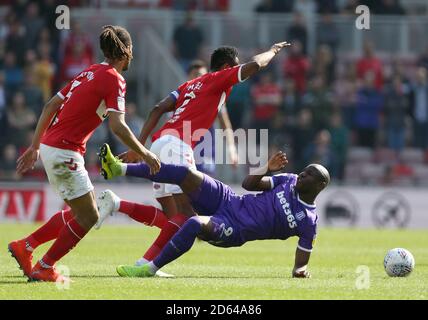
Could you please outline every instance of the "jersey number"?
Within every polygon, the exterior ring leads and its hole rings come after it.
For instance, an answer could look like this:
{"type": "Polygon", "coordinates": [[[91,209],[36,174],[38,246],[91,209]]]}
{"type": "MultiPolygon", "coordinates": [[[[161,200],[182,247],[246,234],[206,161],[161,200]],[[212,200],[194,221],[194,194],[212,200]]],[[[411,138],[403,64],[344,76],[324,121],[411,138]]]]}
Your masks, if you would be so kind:
{"type": "Polygon", "coordinates": [[[185,108],[187,105],[191,100],[192,99],[196,98],[196,96],[194,92],[192,90],[190,93],[186,93],[184,97],[184,99],[185,99],[180,107],[178,107],[174,113],[173,117],[167,122],[172,123],[173,123],[177,121],[179,119],[180,115],[185,109],[185,108]]]}

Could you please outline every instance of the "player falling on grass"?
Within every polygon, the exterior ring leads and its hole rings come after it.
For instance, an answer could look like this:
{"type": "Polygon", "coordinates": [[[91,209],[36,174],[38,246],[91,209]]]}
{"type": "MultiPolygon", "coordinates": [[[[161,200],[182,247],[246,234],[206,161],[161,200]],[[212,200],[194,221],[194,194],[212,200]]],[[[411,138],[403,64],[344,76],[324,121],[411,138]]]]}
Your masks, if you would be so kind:
{"type": "MultiPolygon", "coordinates": [[[[167,112],[174,111],[173,116],[157,131],[152,136],[153,143],[150,150],[157,155],[163,163],[175,164],[195,168],[193,149],[206,132],[212,125],[219,111],[229,95],[234,85],[247,79],[269,64],[272,59],[285,47],[290,45],[286,42],[282,42],[273,45],[269,50],[253,57],[250,62],[239,64],[237,48],[231,47],[220,47],[212,52],[210,66],[211,72],[186,82],[156,105],[150,114],[140,134],[140,141],[144,144],[157,124],[161,116],[167,112]]],[[[162,212],[155,207],[122,201],[114,194],[108,190],[102,194],[98,201],[100,209],[100,219],[97,225],[98,228],[107,216],[116,210],[127,214],[133,219],[149,225],[161,228],[159,236],[137,264],[143,264],[153,260],[186,220],[195,214],[186,194],[175,184],[169,184],[154,182],[155,197],[162,206],[162,212]],[[165,214],[169,219],[166,223],[165,214]]],[[[137,162],[138,156],[132,151],[120,156],[125,162],[137,162]]]]}
{"type": "Polygon", "coordinates": [[[148,163],[152,174],[160,169],[160,163],[156,156],[146,149],[131,132],[124,120],[126,83],[121,73],[128,69],[132,56],[132,40],[127,30],[118,26],[104,26],[100,38],[100,46],[106,61],[91,66],[83,71],[53,97],[45,106],[38,122],[32,144],[17,161],[17,172],[23,173],[32,168],[40,155],[50,183],[72,210],[59,211],[45,224],[29,236],[21,240],[11,242],[8,248],[29,280],[50,281],[66,281],[70,280],[57,273],[54,264],[76,246],[98,220],[98,212],[92,185],[84,165],[84,155],[87,141],[98,126],[108,117],[111,130],[132,150],[148,163]],[[32,267],[32,253],[40,244],[56,239],[48,251],[36,265],[32,267]]]}
{"type": "Polygon", "coordinates": [[[326,168],[318,164],[310,164],[299,175],[291,174],[280,174],[269,177],[265,175],[283,169],[288,162],[285,153],[279,152],[271,157],[262,174],[247,176],[242,185],[247,191],[264,191],[258,194],[246,194],[242,196],[235,194],[229,186],[189,167],[162,163],[160,171],[156,175],[151,174],[148,166],[144,163],[134,164],[125,164],[113,156],[107,144],[104,144],[100,153],[104,178],[109,179],[118,176],[129,176],[145,178],[155,182],[177,184],[189,198],[194,209],[203,216],[195,216],[189,219],[173,237],[154,260],[141,266],[119,266],[116,271],[123,277],[149,277],[154,275],[160,268],[181,256],[190,249],[197,237],[218,247],[236,247],[253,240],[276,239],[284,240],[292,236],[299,236],[292,276],[297,277],[310,277],[307,267],[317,230],[318,217],[315,212],[315,198],[329,184],[330,176],[326,168]]]}

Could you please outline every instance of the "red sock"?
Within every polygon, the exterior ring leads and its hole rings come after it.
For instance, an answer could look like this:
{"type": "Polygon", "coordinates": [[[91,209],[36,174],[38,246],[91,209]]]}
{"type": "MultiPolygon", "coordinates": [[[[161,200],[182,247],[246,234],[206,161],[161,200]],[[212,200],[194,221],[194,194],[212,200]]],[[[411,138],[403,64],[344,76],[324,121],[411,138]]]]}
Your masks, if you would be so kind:
{"type": "Polygon", "coordinates": [[[45,264],[52,266],[65,255],[74,248],[79,241],[89,232],[79,225],[75,219],[71,219],[61,230],[56,240],[42,259],[45,264]]]}
{"type": "Polygon", "coordinates": [[[133,219],[139,222],[149,226],[155,226],[161,228],[168,222],[168,220],[162,210],[160,210],[153,206],[147,206],[142,204],[134,203],[122,200],[121,199],[120,204],[119,211],[126,214],[133,219]]]}
{"type": "Polygon", "coordinates": [[[156,257],[172,237],[180,228],[188,218],[188,217],[180,213],[178,213],[169,220],[163,227],[159,235],[152,245],[143,256],[146,260],[151,261],[156,257]]]}
{"type": "Polygon", "coordinates": [[[72,212],[69,208],[68,210],[62,210],[58,212],[50,218],[50,220],[43,225],[29,236],[25,239],[30,246],[34,249],[40,245],[47,242],[57,238],[60,231],[66,224],[70,220],[73,218],[72,212]]]}

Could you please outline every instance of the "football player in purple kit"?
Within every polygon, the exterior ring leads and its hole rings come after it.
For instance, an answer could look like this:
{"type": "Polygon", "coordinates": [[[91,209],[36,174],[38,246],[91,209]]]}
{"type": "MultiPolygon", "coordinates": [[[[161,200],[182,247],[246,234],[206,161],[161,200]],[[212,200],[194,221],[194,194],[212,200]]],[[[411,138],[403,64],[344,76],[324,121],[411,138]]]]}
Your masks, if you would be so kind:
{"type": "Polygon", "coordinates": [[[307,267],[317,231],[318,216],[315,211],[315,198],[330,183],[330,175],[326,168],[318,164],[310,164],[299,174],[282,174],[267,176],[269,174],[283,169],[288,162],[285,153],[279,152],[272,156],[260,174],[247,176],[242,185],[247,191],[264,191],[257,194],[248,193],[242,196],[235,194],[229,186],[198,171],[184,166],[163,164],[158,174],[152,175],[146,163],[126,164],[113,156],[108,145],[104,143],[100,153],[103,174],[106,179],[124,175],[145,178],[155,182],[177,184],[188,196],[194,208],[200,215],[190,218],[174,236],[154,260],[142,266],[117,266],[117,272],[122,277],[153,277],[160,268],[178,258],[191,248],[196,238],[206,241],[215,246],[222,247],[238,247],[249,241],[269,239],[286,239],[293,236],[299,236],[295,257],[295,263],[292,273],[293,277],[310,277],[307,267]]]}

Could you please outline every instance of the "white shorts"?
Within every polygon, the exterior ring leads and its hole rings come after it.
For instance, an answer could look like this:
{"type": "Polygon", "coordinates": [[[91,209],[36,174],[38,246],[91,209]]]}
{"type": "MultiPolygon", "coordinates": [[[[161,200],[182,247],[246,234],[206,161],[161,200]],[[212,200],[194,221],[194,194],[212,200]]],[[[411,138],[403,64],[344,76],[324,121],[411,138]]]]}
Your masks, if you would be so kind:
{"type": "MultiPolygon", "coordinates": [[[[196,169],[193,151],[191,147],[180,139],[174,136],[169,135],[165,135],[154,141],[151,147],[150,151],[157,155],[161,161],[166,164],[184,165],[185,166],[196,169]]],[[[153,183],[153,186],[155,198],[161,198],[174,194],[184,193],[178,185],[158,183],[153,183]]]]}
{"type": "Polygon", "coordinates": [[[94,189],[84,165],[85,164],[83,156],[79,153],[74,151],[56,148],[42,144],[40,146],[40,156],[42,161],[50,183],[56,192],[65,200],[71,200],[82,196],[94,189]]]}

